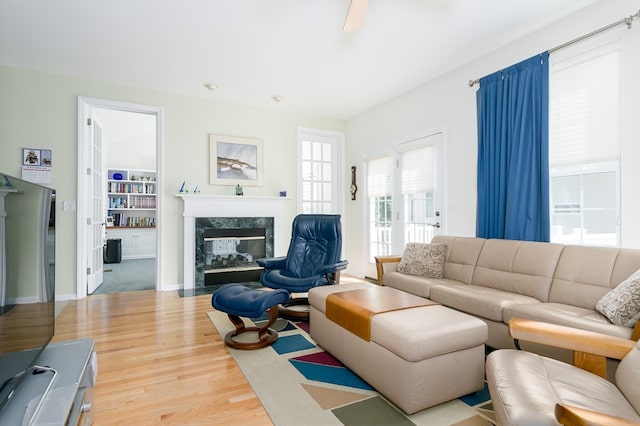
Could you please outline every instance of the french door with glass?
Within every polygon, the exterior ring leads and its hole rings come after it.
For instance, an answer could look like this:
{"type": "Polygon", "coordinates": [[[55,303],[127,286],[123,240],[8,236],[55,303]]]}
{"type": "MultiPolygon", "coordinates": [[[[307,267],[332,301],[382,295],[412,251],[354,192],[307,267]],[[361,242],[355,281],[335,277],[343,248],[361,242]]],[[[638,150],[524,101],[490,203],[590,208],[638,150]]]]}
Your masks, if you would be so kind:
{"type": "Polygon", "coordinates": [[[445,223],[442,207],[443,178],[442,159],[443,133],[436,133],[397,146],[393,151],[381,156],[370,157],[366,160],[367,180],[369,258],[370,265],[373,265],[375,256],[401,254],[407,242],[428,242],[437,234],[443,231],[445,223]]]}

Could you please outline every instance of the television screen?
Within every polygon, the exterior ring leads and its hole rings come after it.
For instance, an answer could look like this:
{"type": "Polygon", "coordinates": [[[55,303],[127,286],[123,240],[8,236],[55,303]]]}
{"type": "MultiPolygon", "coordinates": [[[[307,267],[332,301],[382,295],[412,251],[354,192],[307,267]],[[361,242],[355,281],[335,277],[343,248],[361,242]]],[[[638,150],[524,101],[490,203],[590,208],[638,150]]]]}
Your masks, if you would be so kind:
{"type": "Polygon", "coordinates": [[[37,358],[54,335],[55,301],[55,218],[52,214],[55,200],[55,190],[0,173],[0,412],[4,408],[22,379],[36,362],[37,358]]]}

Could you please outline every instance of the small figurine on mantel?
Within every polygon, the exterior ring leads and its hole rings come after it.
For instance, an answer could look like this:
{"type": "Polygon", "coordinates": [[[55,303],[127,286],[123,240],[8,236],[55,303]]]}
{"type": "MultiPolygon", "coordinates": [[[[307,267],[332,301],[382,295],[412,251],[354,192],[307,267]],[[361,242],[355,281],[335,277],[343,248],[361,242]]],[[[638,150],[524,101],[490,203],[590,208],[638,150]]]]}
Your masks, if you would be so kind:
{"type": "Polygon", "coordinates": [[[4,175],[0,175],[0,186],[11,188],[12,185],[10,180],[8,176],[4,175]]]}
{"type": "Polygon", "coordinates": [[[235,191],[237,196],[243,196],[243,188],[238,184],[236,187],[236,191],[235,191]]]}

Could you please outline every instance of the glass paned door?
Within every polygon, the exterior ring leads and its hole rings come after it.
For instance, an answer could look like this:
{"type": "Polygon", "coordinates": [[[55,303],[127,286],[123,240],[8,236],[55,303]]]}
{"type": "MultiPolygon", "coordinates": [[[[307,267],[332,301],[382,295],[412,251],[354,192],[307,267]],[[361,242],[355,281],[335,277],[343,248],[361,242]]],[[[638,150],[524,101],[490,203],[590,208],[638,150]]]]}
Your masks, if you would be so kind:
{"type": "Polygon", "coordinates": [[[89,176],[91,191],[91,217],[88,222],[89,229],[89,257],[87,260],[87,293],[92,294],[103,281],[103,254],[105,239],[105,215],[104,196],[106,185],[104,178],[104,154],[102,124],[93,116],[91,125],[92,129],[91,148],[92,164],[89,176]]]}
{"type": "Polygon", "coordinates": [[[436,207],[436,172],[435,155],[436,147],[433,141],[424,141],[428,144],[401,153],[401,189],[403,202],[404,232],[404,243],[413,242],[429,243],[436,231],[440,226],[438,219],[440,214],[436,207]]]}
{"type": "Polygon", "coordinates": [[[443,139],[443,133],[437,133],[398,146],[393,152],[383,156],[369,158],[366,162],[367,177],[369,260],[373,265],[374,257],[402,253],[407,242],[430,242],[434,235],[442,231],[444,227],[441,195],[443,191],[443,172],[441,164],[443,139]]]}
{"type": "Polygon", "coordinates": [[[367,192],[369,219],[369,250],[370,262],[374,262],[374,257],[388,255],[392,254],[393,250],[392,246],[393,216],[393,199],[392,194],[393,172],[393,156],[386,156],[369,160],[366,165],[367,175],[367,192]]]}
{"type": "Polygon", "coordinates": [[[299,129],[298,136],[299,158],[300,203],[299,210],[306,214],[315,213],[326,214],[339,213],[341,204],[338,188],[340,184],[338,172],[341,164],[340,158],[342,135],[310,129],[299,129]]]}

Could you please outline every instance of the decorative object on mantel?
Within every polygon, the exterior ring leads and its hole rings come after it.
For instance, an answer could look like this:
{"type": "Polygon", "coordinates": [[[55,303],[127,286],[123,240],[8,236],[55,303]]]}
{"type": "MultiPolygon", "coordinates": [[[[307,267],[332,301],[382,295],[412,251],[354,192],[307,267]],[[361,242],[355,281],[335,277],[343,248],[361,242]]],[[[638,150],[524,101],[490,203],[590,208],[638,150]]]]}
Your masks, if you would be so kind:
{"type": "Polygon", "coordinates": [[[243,196],[243,188],[238,184],[236,187],[235,192],[236,196],[243,196]]]}
{"type": "Polygon", "coordinates": [[[0,187],[4,187],[11,188],[12,186],[11,182],[8,176],[4,175],[0,175],[0,187]]]}
{"type": "Polygon", "coordinates": [[[281,189],[279,192],[279,196],[282,197],[287,197],[287,190],[285,189],[281,189]]]}
{"type": "Polygon", "coordinates": [[[186,188],[186,181],[183,181],[179,190],[180,193],[188,192],[188,190],[186,188]]]}
{"type": "Polygon", "coordinates": [[[356,167],[355,165],[351,167],[352,176],[351,181],[350,191],[351,193],[351,198],[352,200],[356,200],[357,187],[356,180],[356,167]]]}
{"type": "Polygon", "coordinates": [[[199,187],[200,186],[196,185],[193,191],[195,193],[200,193],[199,187]]]}
{"type": "Polygon", "coordinates": [[[210,184],[215,185],[225,185],[262,186],[263,178],[263,144],[262,139],[251,138],[213,134],[209,134],[210,150],[210,184]]]}

